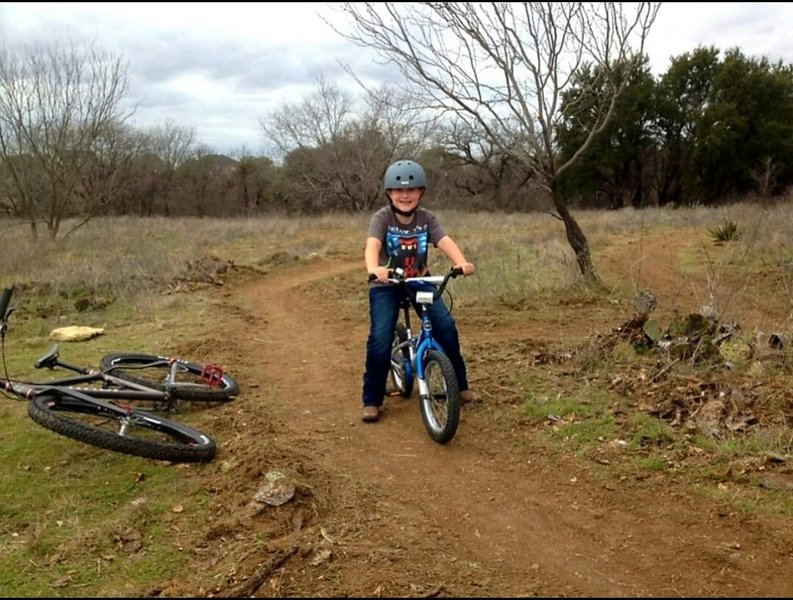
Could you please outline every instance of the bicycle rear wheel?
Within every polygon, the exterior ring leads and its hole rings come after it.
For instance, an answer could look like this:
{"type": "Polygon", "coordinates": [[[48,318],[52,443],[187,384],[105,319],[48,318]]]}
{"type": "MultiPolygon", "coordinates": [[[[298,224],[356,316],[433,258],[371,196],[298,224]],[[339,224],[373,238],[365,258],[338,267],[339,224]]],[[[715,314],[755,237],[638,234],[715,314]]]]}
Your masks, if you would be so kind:
{"type": "Polygon", "coordinates": [[[410,368],[410,355],[407,347],[398,348],[399,344],[403,343],[408,339],[407,330],[403,323],[397,323],[392,344],[391,365],[389,373],[392,386],[403,398],[409,398],[412,394],[414,383],[414,378],[410,368]]]}
{"type": "Polygon", "coordinates": [[[189,427],[139,409],[122,407],[107,403],[95,404],[55,391],[32,398],[28,405],[28,414],[33,421],[58,434],[101,448],[146,458],[176,462],[208,462],[216,455],[216,445],[211,438],[189,427]]]}
{"type": "Polygon", "coordinates": [[[451,363],[446,355],[437,351],[431,350],[426,353],[424,368],[428,394],[419,398],[419,406],[423,422],[431,438],[438,443],[445,444],[453,438],[458,428],[460,412],[460,404],[459,391],[455,372],[451,363]]]}
{"type": "Polygon", "coordinates": [[[176,366],[176,375],[175,386],[170,389],[173,399],[212,402],[231,401],[239,392],[239,385],[231,376],[216,369],[181,359],[147,354],[118,352],[106,355],[100,360],[100,370],[105,371],[114,376],[129,382],[145,385],[166,392],[166,386],[173,362],[176,366]]]}

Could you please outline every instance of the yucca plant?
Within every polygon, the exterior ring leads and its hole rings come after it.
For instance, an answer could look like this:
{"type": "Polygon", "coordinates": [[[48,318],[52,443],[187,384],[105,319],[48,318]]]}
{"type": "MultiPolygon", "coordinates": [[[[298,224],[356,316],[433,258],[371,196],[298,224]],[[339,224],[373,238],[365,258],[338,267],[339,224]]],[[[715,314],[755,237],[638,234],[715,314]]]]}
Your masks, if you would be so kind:
{"type": "Polygon", "coordinates": [[[733,221],[728,219],[726,219],[723,224],[715,228],[709,229],[709,233],[715,242],[725,242],[738,239],[740,235],[738,224],[733,221]]]}

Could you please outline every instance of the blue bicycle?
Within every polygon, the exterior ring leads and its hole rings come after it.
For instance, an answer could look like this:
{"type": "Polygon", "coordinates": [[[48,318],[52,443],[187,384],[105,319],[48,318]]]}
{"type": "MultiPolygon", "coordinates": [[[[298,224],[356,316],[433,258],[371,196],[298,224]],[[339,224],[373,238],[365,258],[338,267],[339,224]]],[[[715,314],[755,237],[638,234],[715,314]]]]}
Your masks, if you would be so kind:
{"type": "Polygon", "coordinates": [[[418,381],[418,403],[423,422],[431,438],[436,442],[445,444],[453,438],[458,428],[460,412],[460,400],[457,379],[451,362],[432,334],[432,324],[426,311],[443,294],[450,279],[463,274],[462,269],[453,267],[443,276],[430,276],[405,278],[396,273],[388,281],[404,287],[405,293],[400,304],[404,319],[396,325],[391,357],[390,378],[393,394],[408,398],[413,394],[414,382],[418,381]],[[416,306],[420,319],[420,332],[413,334],[410,323],[411,305],[416,306]],[[427,289],[427,284],[432,284],[434,289],[427,289]]]}

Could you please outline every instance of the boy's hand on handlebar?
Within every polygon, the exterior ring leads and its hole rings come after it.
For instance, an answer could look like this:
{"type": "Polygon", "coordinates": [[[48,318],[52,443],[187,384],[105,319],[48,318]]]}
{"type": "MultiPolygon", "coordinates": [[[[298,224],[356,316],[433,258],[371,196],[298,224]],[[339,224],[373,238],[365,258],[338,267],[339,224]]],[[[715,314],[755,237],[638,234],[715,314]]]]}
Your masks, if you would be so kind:
{"type": "Polygon", "coordinates": [[[473,263],[462,263],[464,264],[455,265],[455,268],[460,269],[465,277],[466,276],[475,275],[475,267],[473,263]]]}
{"type": "Polygon", "coordinates": [[[382,283],[388,283],[390,273],[389,269],[383,266],[378,266],[369,273],[369,280],[376,280],[382,283]]]}

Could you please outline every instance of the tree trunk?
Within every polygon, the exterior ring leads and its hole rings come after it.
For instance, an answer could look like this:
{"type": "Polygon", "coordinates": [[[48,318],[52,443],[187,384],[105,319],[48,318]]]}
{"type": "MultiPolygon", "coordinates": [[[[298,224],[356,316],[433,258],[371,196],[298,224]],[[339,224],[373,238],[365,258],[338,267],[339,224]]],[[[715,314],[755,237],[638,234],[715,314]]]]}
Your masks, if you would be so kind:
{"type": "Polygon", "coordinates": [[[584,233],[575,219],[568,209],[564,201],[560,198],[555,181],[551,185],[551,189],[554,206],[562,219],[564,223],[568,242],[575,253],[579,269],[581,273],[587,282],[597,282],[599,279],[594,270],[589,247],[588,242],[584,233]]]}

